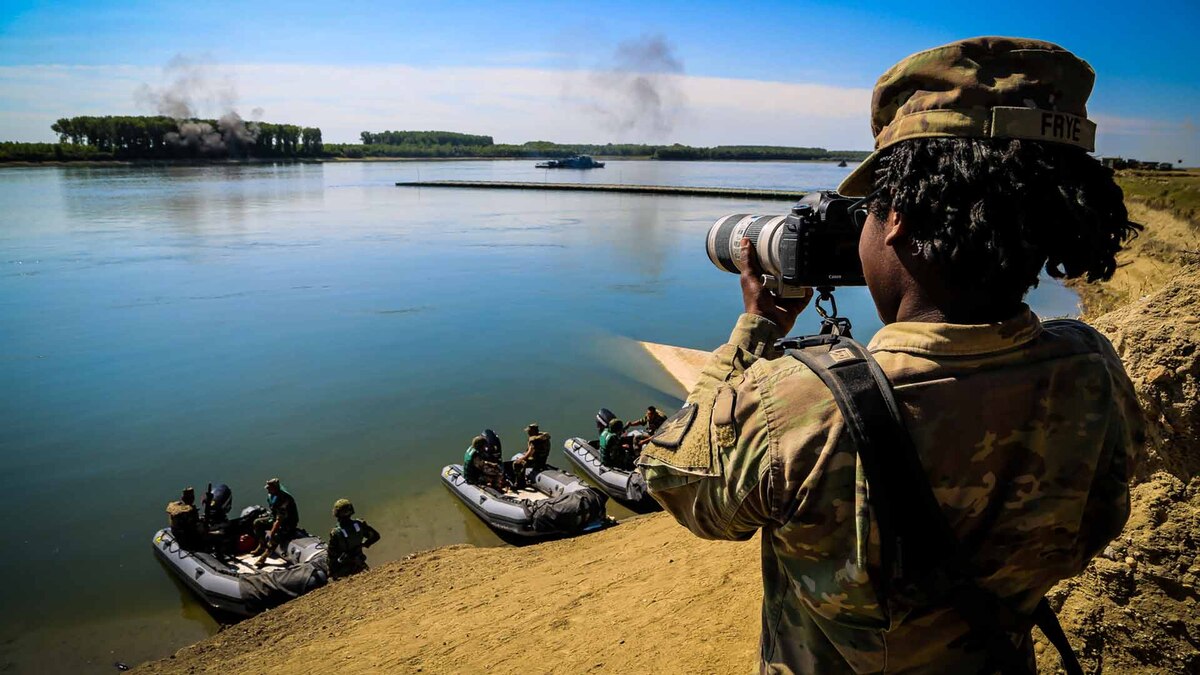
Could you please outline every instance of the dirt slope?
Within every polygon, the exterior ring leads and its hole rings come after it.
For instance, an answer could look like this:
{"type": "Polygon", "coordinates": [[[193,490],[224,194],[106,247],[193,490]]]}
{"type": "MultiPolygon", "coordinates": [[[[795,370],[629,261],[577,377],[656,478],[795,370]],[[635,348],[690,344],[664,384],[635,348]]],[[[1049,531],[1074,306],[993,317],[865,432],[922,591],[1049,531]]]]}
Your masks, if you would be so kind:
{"type": "Polygon", "coordinates": [[[332,585],[224,631],[165,660],[142,666],[137,672],[188,673],[428,672],[579,673],[591,671],[727,673],[747,671],[754,662],[757,647],[759,590],[758,543],[708,542],[693,537],[662,513],[632,519],[608,530],[580,538],[521,548],[480,548],[457,546],[421,553],[332,585]]]}

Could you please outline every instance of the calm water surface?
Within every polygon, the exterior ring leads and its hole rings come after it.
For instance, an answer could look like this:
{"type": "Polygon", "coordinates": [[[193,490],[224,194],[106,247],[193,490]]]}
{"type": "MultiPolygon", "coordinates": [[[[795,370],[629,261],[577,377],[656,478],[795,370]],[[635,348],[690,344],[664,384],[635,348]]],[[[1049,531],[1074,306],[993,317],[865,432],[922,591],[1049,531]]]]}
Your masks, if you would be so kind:
{"type": "MultiPolygon", "coordinates": [[[[640,339],[708,349],[723,342],[741,308],[737,280],[712,268],[703,251],[703,233],[718,216],[735,211],[782,212],[787,203],[581,193],[394,188],[394,181],[441,178],[623,182],[651,184],[812,189],[835,186],[848,171],[832,164],[617,162],[592,172],[536,170],[529,160],[148,168],[0,168],[0,509],[0,579],[0,668],[22,671],[112,670],[112,664],[161,657],[216,630],[216,622],[154,559],[149,539],[165,522],[164,506],[184,486],[226,481],[234,491],[235,508],[263,501],[262,482],[277,474],[298,499],[304,526],[323,535],[332,524],[328,510],[335,499],[347,495],[385,538],[370,554],[375,563],[445,543],[503,544],[439,485],[438,469],[460,458],[471,436],[492,426],[515,451],[524,425],[535,420],[554,436],[556,461],[564,437],[592,433],[592,414],[603,405],[625,417],[650,404],[674,407],[682,394],[632,342],[640,339]]],[[[845,289],[838,302],[863,339],[880,327],[865,289],[845,289]]],[[[1042,315],[1075,314],[1075,296],[1047,280],[1030,301],[1042,315]]],[[[797,326],[816,328],[811,308],[797,326]]]]}

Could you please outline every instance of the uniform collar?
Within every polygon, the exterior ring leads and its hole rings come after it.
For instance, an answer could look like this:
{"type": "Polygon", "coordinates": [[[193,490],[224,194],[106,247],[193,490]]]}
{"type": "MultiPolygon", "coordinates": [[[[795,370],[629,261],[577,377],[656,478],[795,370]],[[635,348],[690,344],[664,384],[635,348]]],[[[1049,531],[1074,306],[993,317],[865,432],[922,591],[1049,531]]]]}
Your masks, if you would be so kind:
{"type": "Polygon", "coordinates": [[[1019,347],[1035,339],[1042,332],[1042,323],[1026,304],[1014,317],[1001,322],[985,324],[963,324],[912,322],[899,322],[888,325],[879,330],[869,344],[869,349],[873,352],[881,351],[902,352],[925,355],[960,356],[971,356],[1008,351],[1019,347]]]}

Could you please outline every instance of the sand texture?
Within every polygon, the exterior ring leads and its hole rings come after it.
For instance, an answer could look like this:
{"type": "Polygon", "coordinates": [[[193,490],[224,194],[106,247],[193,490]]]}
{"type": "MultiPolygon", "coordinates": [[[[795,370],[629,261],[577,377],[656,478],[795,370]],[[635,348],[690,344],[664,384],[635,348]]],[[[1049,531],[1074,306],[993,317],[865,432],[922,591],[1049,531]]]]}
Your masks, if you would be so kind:
{"type": "Polygon", "coordinates": [[[334,584],[230,628],[169,658],[140,667],[138,673],[335,673],[484,672],[506,673],[663,672],[712,673],[748,672],[755,660],[759,622],[758,539],[741,543],[704,541],[691,536],[664,513],[630,519],[615,527],[583,537],[518,548],[481,548],[454,546],[417,554],[334,584]]]}
{"type": "Polygon", "coordinates": [[[699,375],[711,355],[710,352],[650,342],[638,342],[642,347],[677,381],[685,392],[691,390],[699,380],[699,375]]]}

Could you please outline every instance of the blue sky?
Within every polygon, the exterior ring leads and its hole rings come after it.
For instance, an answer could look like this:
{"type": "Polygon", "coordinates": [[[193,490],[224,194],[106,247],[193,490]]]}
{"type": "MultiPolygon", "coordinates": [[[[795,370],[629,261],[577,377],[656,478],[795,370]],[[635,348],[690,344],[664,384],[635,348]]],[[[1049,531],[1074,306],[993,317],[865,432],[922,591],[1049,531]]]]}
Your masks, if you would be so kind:
{"type": "MultiPolygon", "coordinates": [[[[375,109],[379,128],[438,121],[420,110],[423,101],[463,106],[448,119],[506,140],[528,140],[510,135],[530,132],[514,109],[518,98],[577,102],[587,95],[588,79],[562,83],[554,78],[609,69],[616,44],[649,34],[663,37],[689,79],[679,102],[687,118],[660,139],[638,132],[548,118],[531,129],[583,135],[552,140],[677,140],[684,142],[742,142],[732,114],[708,114],[727,105],[716,96],[732,80],[832,88],[856,93],[844,102],[849,108],[888,66],[907,54],[959,38],[984,34],[1020,35],[1056,41],[1090,62],[1099,74],[1090,109],[1099,122],[1102,142],[1127,154],[1185,153],[1190,164],[1200,163],[1195,126],[1200,105],[1200,61],[1194,44],[1200,25],[1200,1],[1123,3],[1009,2],[832,3],[778,2],[396,3],[381,7],[362,3],[283,3],[3,2],[0,21],[0,112],[20,118],[0,125],[0,137],[49,136],[36,130],[36,115],[75,105],[97,113],[97,106],[120,106],[120,113],[138,112],[131,93],[122,99],[119,87],[161,76],[161,67],[178,54],[214,64],[213,71],[236,84],[238,106],[263,108],[266,119],[317,114],[331,119],[290,119],[352,136],[354,125],[377,121],[360,110],[375,109]],[[268,96],[259,78],[271,78],[268,67],[282,67],[291,82],[301,66],[332,79],[314,78],[315,85],[350,107],[361,93],[340,90],[343,82],[361,77],[403,88],[411,72],[429,88],[427,96],[397,100],[393,116],[385,99],[367,95],[358,113],[341,118],[298,80],[294,97],[274,86],[268,96]],[[58,108],[30,97],[45,94],[48,64],[70,89],[59,94],[58,108]],[[515,70],[541,74],[506,97],[502,82],[515,70]],[[438,73],[461,79],[462,91],[438,84],[438,73]],[[127,67],[115,75],[107,66],[127,67]]],[[[775,136],[758,127],[747,141],[814,143],[779,110],[752,123],[774,124],[775,136]]],[[[869,145],[864,106],[855,133],[839,134],[821,145],[869,145]]],[[[819,89],[790,89],[792,98],[819,94],[819,89]]],[[[770,88],[750,87],[744,93],[771,96],[770,88]]],[[[814,128],[833,129],[837,125],[827,119],[814,128]]]]}

